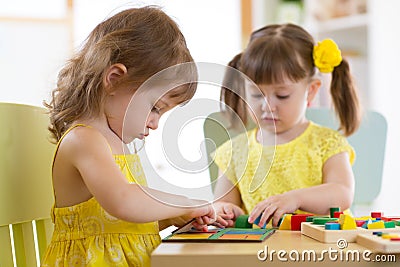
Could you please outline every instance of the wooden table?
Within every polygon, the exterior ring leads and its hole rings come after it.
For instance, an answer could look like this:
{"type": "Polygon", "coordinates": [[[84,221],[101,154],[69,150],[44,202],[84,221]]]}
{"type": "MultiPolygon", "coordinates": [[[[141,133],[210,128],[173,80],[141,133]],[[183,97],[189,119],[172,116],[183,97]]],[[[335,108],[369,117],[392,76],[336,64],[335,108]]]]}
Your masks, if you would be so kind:
{"type": "Polygon", "coordinates": [[[214,266],[220,267],[225,266],[233,267],[272,266],[350,266],[400,266],[400,254],[384,255],[374,253],[364,256],[370,259],[369,263],[363,259],[363,253],[367,253],[370,250],[355,243],[348,243],[348,247],[342,250],[334,243],[330,244],[322,243],[313,239],[303,235],[298,231],[276,231],[274,234],[262,243],[167,243],[163,243],[152,253],[152,266],[157,267],[162,267],[171,266],[175,267],[186,266],[194,267],[199,266],[203,267],[214,266]],[[352,252],[359,253],[360,257],[359,261],[353,260],[352,252]],[[311,255],[311,261],[307,259],[312,252],[307,251],[315,251],[316,261],[311,255]],[[260,253],[260,251],[267,251],[268,257],[263,261],[258,258],[265,257],[265,253],[260,253]],[[377,262],[379,260],[387,259],[391,257],[392,262],[377,262]],[[280,258],[288,261],[278,260],[278,252],[281,250],[280,258]],[[299,261],[291,260],[297,256],[299,254],[299,261]],[[328,253],[330,249],[332,261],[328,253]],[[302,261],[302,253],[306,258],[302,261]],[[346,251],[349,261],[346,261],[346,251]],[[340,260],[340,255],[343,255],[343,260],[340,260]],[[271,252],[273,257],[271,261],[271,252]],[[338,257],[334,260],[335,255],[338,257]]]}

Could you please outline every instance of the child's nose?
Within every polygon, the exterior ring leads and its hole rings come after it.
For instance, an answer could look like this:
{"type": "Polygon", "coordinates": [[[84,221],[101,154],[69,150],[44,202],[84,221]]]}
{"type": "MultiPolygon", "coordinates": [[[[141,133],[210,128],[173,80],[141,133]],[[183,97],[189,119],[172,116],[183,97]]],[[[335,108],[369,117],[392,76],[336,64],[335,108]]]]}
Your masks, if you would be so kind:
{"type": "Polygon", "coordinates": [[[152,116],[151,115],[147,123],[147,127],[153,130],[156,130],[158,127],[159,119],[160,117],[156,115],[152,116]]]}
{"type": "Polygon", "coordinates": [[[265,97],[264,100],[264,102],[262,104],[262,111],[267,112],[271,112],[275,111],[276,107],[274,101],[270,98],[265,97]]]}

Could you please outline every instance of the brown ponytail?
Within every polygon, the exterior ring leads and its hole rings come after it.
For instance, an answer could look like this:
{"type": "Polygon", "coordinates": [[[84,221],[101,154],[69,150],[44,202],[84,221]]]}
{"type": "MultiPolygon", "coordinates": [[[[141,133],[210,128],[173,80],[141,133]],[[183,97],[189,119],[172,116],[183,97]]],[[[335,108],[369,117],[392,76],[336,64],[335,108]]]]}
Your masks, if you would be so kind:
{"type": "Polygon", "coordinates": [[[332,79],[330,91],[334,107],[336,113],[339,118],[340,124],[340,128],[345,136],[349,136],[355,132],[358,128],[360,124],[361,118],[361,113],[358,95],[352,78],[350,74],[350,70],[348,62],[344,59],[343,59],[340,65],[334,68],[332,75],[332,79]]]}
{"type": "MultiPolygon", "coordinates": [[[[247,116],[246,104],[244,100],[245,89],[244,81],[237,71],[232,71],[228,68],[225,74],[223,82],[223,86],[221,88],[220,98],[221,102],[221,108],[230,121],[230,126],[234,128],[238,124],[236,120],[239,119],[246,125],[248,121],[247,116]],[[222,105],[223,102],[226,106],[222,105]]],[[[242,52],[233,58],[228,64],[228,67],[234,68],[235,70],[239,70],[240,66],[240,61],[242,54],[242,52]]]]}

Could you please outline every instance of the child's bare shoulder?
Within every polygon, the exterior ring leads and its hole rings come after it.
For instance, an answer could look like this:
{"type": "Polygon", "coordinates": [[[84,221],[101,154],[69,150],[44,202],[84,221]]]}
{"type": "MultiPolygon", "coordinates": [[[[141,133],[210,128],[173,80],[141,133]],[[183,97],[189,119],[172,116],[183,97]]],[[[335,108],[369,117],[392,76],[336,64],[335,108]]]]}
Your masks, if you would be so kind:
{"type": "Polygon", "coordinates": [[[68,153],[77,153],[88,152],[90,153],[95,152],[99,152],[103,149],[109,149],[108,144],[105,138],[96,128],[90,127],[84,126],[86,127],[76,127],[70,130],[64,137],[60,144],[60,149],[62,149],[68,153]]]}

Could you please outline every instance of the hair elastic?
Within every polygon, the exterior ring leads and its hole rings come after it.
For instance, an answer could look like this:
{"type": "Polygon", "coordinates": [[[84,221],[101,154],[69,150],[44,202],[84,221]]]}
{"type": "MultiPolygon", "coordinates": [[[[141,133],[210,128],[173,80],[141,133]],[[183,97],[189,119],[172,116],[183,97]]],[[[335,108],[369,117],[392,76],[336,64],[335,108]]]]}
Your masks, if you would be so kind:
{"type": "Polygon", "coordinates": [[[329,73],[333,71],[334,67],[338,66],[342,61],[341,52],[336,43],[331,39],[326,39],[319,42],[314,46],[313,53],[313,57],[315,66],[323,73],[329,73]]]}

